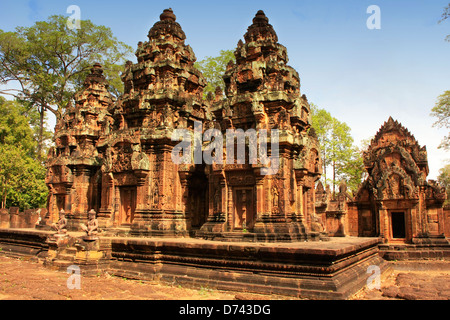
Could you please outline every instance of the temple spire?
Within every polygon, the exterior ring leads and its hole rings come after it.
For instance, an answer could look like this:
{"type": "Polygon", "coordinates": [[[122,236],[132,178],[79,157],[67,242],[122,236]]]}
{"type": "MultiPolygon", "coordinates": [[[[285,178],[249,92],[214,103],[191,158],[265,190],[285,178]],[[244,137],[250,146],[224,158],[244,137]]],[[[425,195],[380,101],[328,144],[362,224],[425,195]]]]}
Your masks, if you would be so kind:
{"type": "Polygon", "coordinates": [[[176,20],[176,17],[171,8],[164,10],[160,17],[160,21],[157,21],[154,25],[150,30],[148,36],[150,40],[155,39],[163,39],[168,36],[176,38],[183,42],[186,38],[186,36],[180,25],[176,20]]]}
{"type": "Polygon", "coordinates": [[[167,9],[166,8],[160,16],[160,21],[169,20],[174,22],[176,21],[176,17],[171,8],[167,9]]]}
{"type": "Polygon", "coordinates": [[[278,43],[278,38],[276,33],[273,28],[273,26],[269,24],[269,20],[265,14],[263,10],[259,10],[253,19],[253,24],[249,27],[247,32],[244,36],[246,43],[262,40],[271,40],[278,43]]]}

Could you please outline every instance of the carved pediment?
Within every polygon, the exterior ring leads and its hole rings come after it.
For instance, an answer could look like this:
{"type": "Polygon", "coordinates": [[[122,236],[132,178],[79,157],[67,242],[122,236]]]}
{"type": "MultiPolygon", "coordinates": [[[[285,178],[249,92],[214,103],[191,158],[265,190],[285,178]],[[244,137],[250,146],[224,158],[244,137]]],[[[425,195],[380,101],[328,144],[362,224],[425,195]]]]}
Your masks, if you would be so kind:
{"type": "Polygon", "coordinates": [[[414,183],[410,176],[401,168],[396,166],[393,166],[385,171],[384,171],[376,183],[375,188],[377,192],[374,195],[376,200],[403,199],[410,199],[418,197],[418,187],[414,183]]]}

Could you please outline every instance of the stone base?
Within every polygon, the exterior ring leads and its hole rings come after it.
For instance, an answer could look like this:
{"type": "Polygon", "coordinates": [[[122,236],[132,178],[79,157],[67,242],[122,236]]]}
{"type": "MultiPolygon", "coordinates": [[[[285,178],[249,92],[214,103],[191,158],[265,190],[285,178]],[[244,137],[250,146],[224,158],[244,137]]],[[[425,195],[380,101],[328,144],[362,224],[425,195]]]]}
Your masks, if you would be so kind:
{"type": "Polygon", "coordinates": [[[39,231],[32,229],[0,229],[0,247],[1,249],[0,254],[3,254],[7,256],[24,258],[36,261],[43,261],[47,256],[49,247],[47,241],[48,236],[52,235],[55,232],[39,231]]]}
{"type": "Polygon", "coordinates": [[[419,237],[413,238],[412,241],[413,244],[424,245],[450,245],[450,241],[443,235],[439,235],[441,236],[435,236],[419,237]]]}
{"type": "MultiPolygon", "coordinates": [[[[266,294],[275,294],[314,299],[346,299],[366,285],[369,267],[378,266],[382,272],[389,269],[389,264],[380,257],[378,246],[379,238],[334,238],[328,241],[281,243],[235,242],[221,242],[198,239],[164,238],[101,237],[97,240],[81,238],[82,234],[68,233],[71,237],[78,239],[78,243],[59,252],[57,256],[45,265],[65,272],[70,265],[80,266],[81,274],[88,276],[104,272],[132,279],[153,280],[195,288],[204,287],[221,290],[227,290],[266,294]]],[[[9,230],[0,230],[0,245],[2,254],[7,252],[16,257],[48,257],[48,244],[46,240],[50,233],[36,230],[9,230]]]]}
{"type": "Polygon", "coordinates": [[[392,261],[399,260],[397,261],[410,260],[450,260],[450,245],[447,239],[435,239],[439,241],[432,241],[433,239],[427,238],[420,238],[425,241],[416,241],[416,243],[410,244],[393,244],[385,243],[379,245],[380,253],[385,260],[392,261]]]}
{"type": "Polygon", "coordinates": [[[316,233],[304,234],[296,234],[284,233],[275,234],[269,233],[247,232],[220,232],[220,233],[201,231],[197,231],[195,234],[195,238],[217,241],[242,242],[262,242],[273,243],[278,242],[282,243],[285,242],[290,243],[310,241],[317,241],[321,240],[320,235],[316,233]]]}
{"type": "Polygon", "coordinates": [[[73,244],[74,240],[75,239],[71,238],[67,233],[61,234],[56,233],[48,236],[46,242],[48,245],[48,251],[46,261],[49,262],[54,260],[72,244],[73,244]]]}
{"type": "Polygon", "coordinates": [[[107,270],[107,268],[110,256],[110,241],[102,239],[96,236],[87,236],[86,235],[79,237],[70,237],[70,239],[66,245],[60,245],[55,251],[52,240],[48,241],[49,245],[48,255],[44,262],[44,266],[61,271],[67,271],[67,268],[74,265],[80,268],[80,274],[85,276],[96,275],[107,270]]]}
{"type": "Polygon", "coordinates": [[[217,242],[195,239],[117,239],[111,238],[112,258],[108,272],[116,275],[134,279],[157,280],[186,287],[206,287],[219,290],[228,290],[267,294],[276,294],[315,299],[346,299],[364,286],[369,276],[368,271],[369,266],[378,266],[381,272],[388,270],[390,265],[378,255],[378,239],[347,238],[322,242],[308,242],[284,244],[280,243],[274,244],[251,243],[217,242]]]}

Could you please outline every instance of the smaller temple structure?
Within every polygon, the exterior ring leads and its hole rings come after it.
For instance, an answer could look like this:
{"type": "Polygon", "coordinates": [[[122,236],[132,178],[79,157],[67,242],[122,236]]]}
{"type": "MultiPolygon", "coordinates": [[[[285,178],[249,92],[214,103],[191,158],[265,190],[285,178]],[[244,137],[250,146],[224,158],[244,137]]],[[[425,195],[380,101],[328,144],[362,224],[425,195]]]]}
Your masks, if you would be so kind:
{"type": "Polygon", "coordinates": [[[97,144],[101,136],[110,134],[112,119],[109,110],[114,103],[113,97],[108,91],[109,85],[103,74],[103,70],[100,64],[95,64],[84,82],[84,88],[74,96],[75,104],[67,106],[65,113],[57,122],[54,136],[55,146],[48,154],[46,183],[49,189],[48,206],[48,215],[52,223],[57,221],[61,210],[65,210],[68,230],[78,227],[80,223],[86,219],[86,213],[92,209],[98,210],[101,191],[101,178],[99,169],[102,165],[102,158],[97,151],[97,144]]]}
{"type": "Polygon", "coordinates": [[[411,133],[397,121],[394,121],[391,116],[382,126],[371,142],[368,149],[364,154],[364,163],[368,176],[360,188],[353,202],[348,203],[348,218],[349,235],[371,237],[377,236],[390,243],[411,243],[415,244],[428,243],[448,243],[444,234],[445,223],[444,219],[443,204],[447,196],[445,189],[434,181],[426,179],[429,172],[426,147],[419,144],[411,133]]]}
{"type": "Polygon", "coordinates": [[[345,181],[341,181],[337,195],[333,197],[329,185],[327,185],[325,189],[323,185],[319,180],[315,190],[315,198],[316,214],[324,224],[325,230],[328,236],[333,237],[342,237],[347,236],[353,222],[348,220],[348,212],[353,209],[352,203],[354,198],[347,191],[347,186],[345,181]]]}

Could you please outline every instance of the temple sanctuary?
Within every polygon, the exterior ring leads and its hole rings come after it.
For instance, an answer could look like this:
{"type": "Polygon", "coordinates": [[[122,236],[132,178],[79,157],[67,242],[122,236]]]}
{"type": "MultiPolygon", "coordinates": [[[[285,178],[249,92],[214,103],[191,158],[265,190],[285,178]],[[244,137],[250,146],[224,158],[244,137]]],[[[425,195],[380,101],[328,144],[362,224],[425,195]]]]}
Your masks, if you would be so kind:
{"type": "MultiPolygon", "coordinates": [[[[61,210],[65,210],[70,230],[77,230],[90,210],[96,210],[100,228],[111,233],[124,232],[140,236],[199,237],[207,239],[262,241],[289,241],[325,239],[329,236],[346,236],[381,237],[386,242],[446,241],[444,235],[446,227],[443,206],[446,196],[445,189],[433,181],[427,181],[428,169],[426,147],[421,147],[410,132],[391,118],[381,127],[363,157],[368,176],[355,197],[347,193],[345,182],[341,183],[338,194],[333,197],[319,181],[322,168],[317,137],[311,125],[309,100],[300,92],[300,76],[288,63],[287,49],[278,42],[277,35],[263,11],[258,11],[235,51],[236,62],[230,61],[224,74],[225,92],[218,87],[215,93],[204,98],[205,79],[194,65],[196,58],[192,48],[185,44],[186,36],[171,9],[166,9],[148,33],[148,41],[139,43],[136,53],[137,63],[127,62],[122,78],[126,92],[115,102],[108,92],[108,85],[100,65],[94,65],[84,83],[84,89],[74,96],[75,104],[68,107],[55,129],[55,149],[49,154],[47,182],[50,192],[47,211],[51,221],[55,223],[61,210]],[[221,134],[212,154],[221,156],[222,161],[189,161],[176,164],[172,158],[172,151],[179,142],[173,140],[174,130],[185,129],[193,138],[199,133],[201,152],[212,148],[202,137],[210,128],[221,134]],[[257,141],[263,138],[248,133],[268,132],[267,142],[273,142],[270,133],[277,129],[277,168],[267,175],[264,171],[271,170],[258,153],[256,162],[249,161],[257,141]],[[245,158],[235,157],[238,149],[244,150],[245,158]]],[[[272,143],[266,143],[266,150],[271,153],[272,143]]]]}
{"type": "Polygon", "coordinates": [[[205,95],[206,80],[195,66],[196,58],[193,50],[186,42],[186,36],[171,9],[166,9],[148,33],[148,41],[139,42],[136,53],[137,63],[127,61],[122,76],[125,92],[116,100],[108,91],[108,84],[100,64],[94,64],[85,79],[83,89],[75,95],[56,125],[54,138],[55,146],[48,154],[46,181],[49,191],[47,208],[19,212],[18,208],[0,209],[0,255],[33,259],[53,269],[68,272],[75,266],[83,276],[94,276],[106,272],[110,275],[194,287],[291,296],[312,299],[347,299],[364,287],[375,277],[392,271],[390,260],[450,260],[450,208],[443,207],[447,196],[444,188],[427,178],[428,164],[426,148],[420,145],[409,131],[391,118],[383,124],[363,156],[367,175],[356,194],[348,193],[345,181],[340,182],[339,192],[333,195],[329,187],[321,183],[322,165],[319,142],[311,122],[310,106],[307,97],[300,91],[300,75],[289,65],[287,52],[263,11],[258,11],[242,40],[238,40],[234,53],[236,60],[229,62],[223,75],[225,86],[205,95]]]}
{"type": "Polygon", "coordinates": [[[225,93],[218,87],[215,94],[202,99],[206,81],[194,65],[196,58],[192,48],[185,44],[186,36],[171,9],[166,9],[149,32],[147,41],[139,43],[136,53],[137,63],[127,62],[122,78],[126,92],[116,101],[112,101],[101,65],[94,65],[84,83],[84,89],[74,96],[74,106],[69,106],[57,125],[55,132],[55,147],[49,155],[47,181],[50,192],[47,210],[51,221],[56,221],[61,210],[65,211],[69,230],[77,230],[90,210],[96,210],[100,228],[110,232],[127,232],[133,235],[183,237],[191,235],[209,239],[241,239],[271,241],[287,241],[319,239],[324,229],[318,226],[315,214],[315,184],[321,174],[318,141],[310,122],[310,108],[306,96],[301,94],[299,74],[288,64],[287,49],[278,42],[277,35],[264,13],[259,10],[235,51],[236,63],[230,61],[224,75],[225,93]],[[200,126],[200,134],[213,127],[223,134],[224,143],[212,152],[223,153],[223,163],[174,163],[171,153],[179,141],[173,141],[174,130],[183,128],[194,135],[196,126],[200,126]],[[258,133],[262,129],[268,132],[267,145],[268,155],[272,152],[272,130],[277,129],[277,168],[270,174],[263,174],[274,164],[261,161],[248,162],[253,140],[248,131],[258,133]],[[234,153],[228,154],[227,141],[231,141],[233,151],[243,147],[246,157],[242,162],[234,153]]]}

